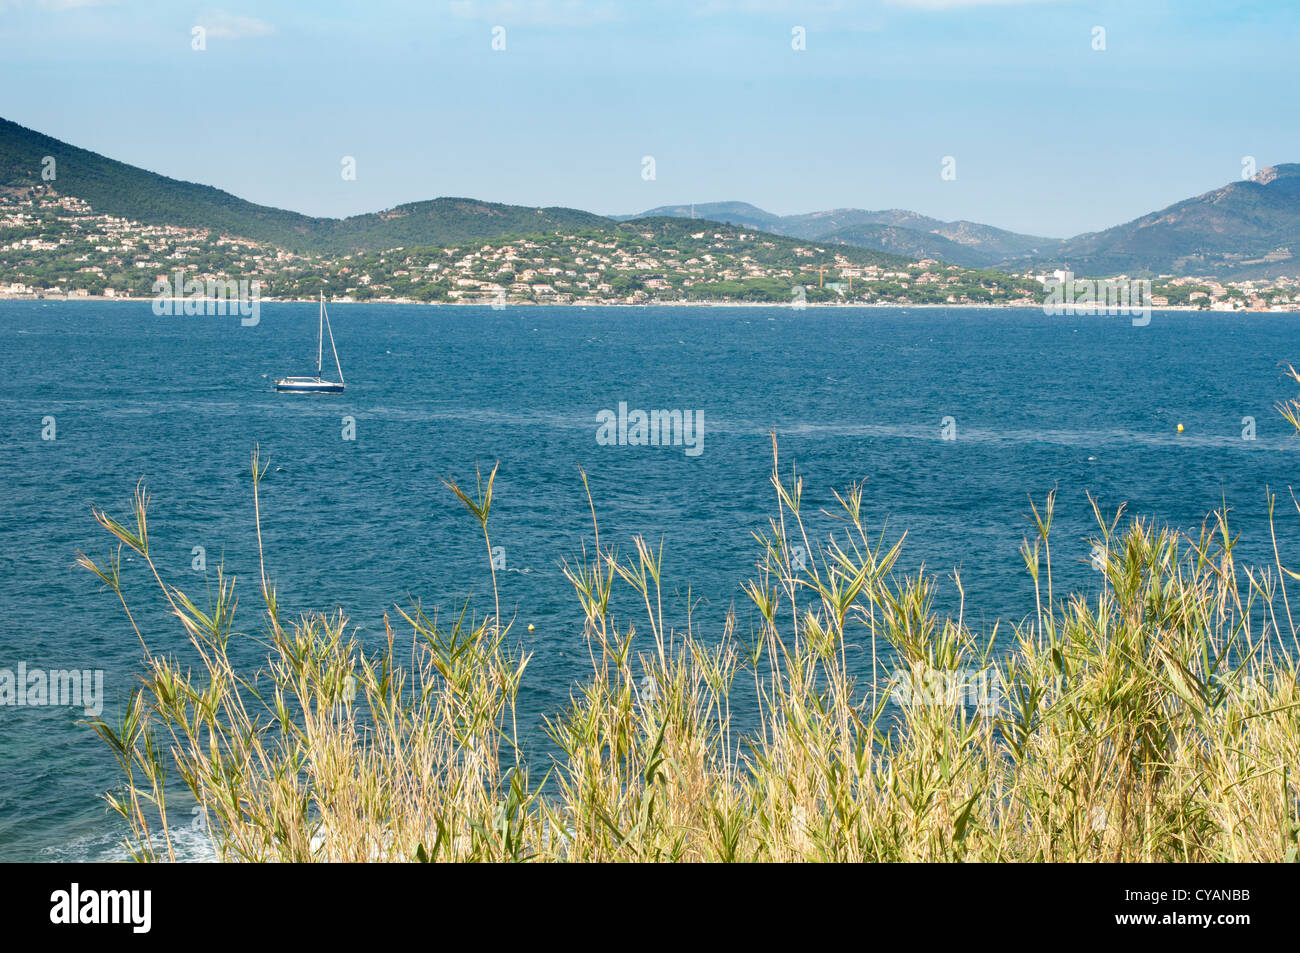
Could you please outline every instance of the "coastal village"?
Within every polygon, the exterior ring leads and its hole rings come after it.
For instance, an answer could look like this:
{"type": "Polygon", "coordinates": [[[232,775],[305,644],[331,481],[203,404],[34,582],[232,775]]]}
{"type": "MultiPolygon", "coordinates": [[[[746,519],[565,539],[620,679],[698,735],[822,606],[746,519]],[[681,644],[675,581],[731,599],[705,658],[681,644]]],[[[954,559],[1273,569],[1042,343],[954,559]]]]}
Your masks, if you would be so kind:
{"type": "MultiPolygon", "coordinates": [[[[851,246],[803,242],[712,222],[648,220],[628,222],[613,231],[587,233],[577,230],[440,247],[426,246],[336,255],[302,252],[200,229],[144,224],[100,214],[79,199],[38,187],[0,191],[0,298],[141,299],[155,296],[155,283],[182,275],[204,282],[259,280],[262,300],[305,300],[323,291],[333,300],[411,303],[520,305],[643,305],[687,303],[959,305],[1042,306],[1044,283],[1061,278],[1062,272],[1013,274],[964,268],[928,259],[915,262],[851,246]]],[[[1300,281],[1292,277],[1224,282],[1208,278],[1163,276],[1153,280],[1152,306],[1227,310],[1300,311],[1300,281]]]]}

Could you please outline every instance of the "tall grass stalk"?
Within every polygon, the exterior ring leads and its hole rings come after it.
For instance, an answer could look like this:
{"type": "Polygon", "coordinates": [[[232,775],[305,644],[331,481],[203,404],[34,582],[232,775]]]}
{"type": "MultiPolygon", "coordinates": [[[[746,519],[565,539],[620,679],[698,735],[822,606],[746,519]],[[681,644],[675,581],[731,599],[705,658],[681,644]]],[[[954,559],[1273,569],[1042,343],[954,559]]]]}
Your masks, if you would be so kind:
{"type": "MultiPolygon", "coordinates": [[[[493,615],[429,615],[419,604],[384,619],[383,644],[362,644],[341,614],[284,619],[264,560],[259,572],[265,622],[258,637],[235,633],[235,582],[221,573],[205,610],[160,576],[149,548],[147,492],[138,487],[128,521],[93,512],[118,547],[103,564],[79,557],[114,593],[143,644],[119,571],[123,546],[141,557],[149,580],[187,636],[196,664],[145,647],[143,674],[119,722],[93,724],[121,763],[121,788],[106,797],[130,830],[126,846],[137,860],[175,860],[178,825],[190,826],[195,802],[216,857],[244,861],[1295,861],[1300,833],[1298,648],[1286,593],[1289,568],[1239,568],[1225,512],[1214,514],[1194,536],[1097,511],[1100,591],[1054,598],[1049,540],[1055,495],[1032,507],[1033,532],[1021,549],[1038,597],[1024,622],[983,634],[934,609],[935,578],[896,571],[903,540],[868,531],[859,484],[837,494],[836,529],[815,548],[805,527],[801,477],[783,471],[773,443],[774,516],[760,534],[758,572],[745,586],[755,622],[746,638],[733,609],[718,632],[672,627],[663,612],[663,551],[636,537],[626,558],[604,543],[588,489],[595,544],[562,567],[578,601],[592,671],[544,726],[554,752],[536,769],[522,756],[516,710],[529,659],[501,620],[494,576],[493,615]],[[953,672],[980,681],[990,691],[974,706],[932,688],[953,672]],[[267,663],[252,673],[231,661],[231,640],[261,639],[267,663]],[[618,619],[611,608],[616,587],[632,592],[640,618],[618,619]],[[849,662],[851,646],[870,652],[869,680],[861,683],[849,662]]],[[[479,525],[491,559],[490,511],[494,471],[472,497],[449,483],[479,525]]],[[[251,463],[260,554],[262,462],[251,463]]]]}

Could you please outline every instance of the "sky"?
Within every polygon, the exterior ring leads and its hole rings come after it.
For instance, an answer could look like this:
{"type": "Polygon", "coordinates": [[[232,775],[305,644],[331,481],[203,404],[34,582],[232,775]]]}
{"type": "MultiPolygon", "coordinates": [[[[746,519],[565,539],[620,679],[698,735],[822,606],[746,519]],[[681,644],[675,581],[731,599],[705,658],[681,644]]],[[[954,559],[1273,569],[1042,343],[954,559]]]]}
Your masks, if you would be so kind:
{"type": "Polygon", "coordinates": [[[1300,3],[1137,0],[1086,3],[1067,0],[695,0],[486,0],[260,2],[163,0],[0,0],[0,116],[71,143],[176,178],[217,186],[252,201],[314,215],[347,216],[444,195],[626,215],[664,204],[737,200],[783,215],[840,207],[910,209],[945,220],[966,219],[1033,234],[1062,237],[1109,227],[1240,178],[1248,156],[1259,167],[1300,160],[1295,84],[1300,3]],[[355,159],[355,179],[343,177],[344,156],[355,159]],[[203,27],[204,49],[195,49],[195,27],[203,27]]]}

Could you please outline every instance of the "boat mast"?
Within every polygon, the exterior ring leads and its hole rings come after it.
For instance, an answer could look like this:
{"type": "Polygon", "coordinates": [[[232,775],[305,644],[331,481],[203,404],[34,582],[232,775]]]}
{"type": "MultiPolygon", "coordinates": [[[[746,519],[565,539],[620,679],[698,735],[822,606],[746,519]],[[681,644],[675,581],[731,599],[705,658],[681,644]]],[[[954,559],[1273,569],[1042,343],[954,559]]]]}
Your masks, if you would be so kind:
{"type": "Polygon", "coordinates": [[[331,348],[336,364],[336,368],[338,372],[340,385],[345,382],[343,377],[335,343],[332,334],[332,327],[328,319],[328,316],[324,309],[323,294],[322,295],[322,311],[324,327],[330,338],[331,344],[331,348]]]}
{"type": "Polygon", "coordinates": [[[317,379],[319,380],[321,376],[323,349],[323,337],[324,331],[323,327],[324,317],[324,299],[322,290],[320,297],[320,312],[318,326],[318,344],[317,379]]]}

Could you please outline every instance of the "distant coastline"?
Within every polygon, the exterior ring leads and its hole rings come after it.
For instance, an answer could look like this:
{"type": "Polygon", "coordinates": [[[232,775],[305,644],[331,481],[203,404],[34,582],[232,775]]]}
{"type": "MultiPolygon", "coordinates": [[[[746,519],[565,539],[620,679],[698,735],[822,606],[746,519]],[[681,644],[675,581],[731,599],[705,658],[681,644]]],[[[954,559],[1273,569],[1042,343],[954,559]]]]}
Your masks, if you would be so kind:
{"type": "MultiPolygon", "coordinates": [[[[1042,303],[1006,302],[1002,303],[808,302],[797,306],[784,302],[745,302],[721,300],[685,300],[636,302],[541,303],[530,301],[508,302],[497,310],[508,308],[653,308],[657,307],[760,308],[780,308],[794,311],[810,309],[828,310],[874,310],[905,309],[948,310],[1016,310],[1043,311],[1042,303]]],[[[360,301],[341,297],[329,300],[332,305],[404,305],[436,308],[493,307],[492,302],[472,301],[420,301],[409,299],[373,298],[360,301]]],[[[153,301],[153,296],[48,296],[0,294],[0,301],[22,301],[144,303],[153,301]]],[[[1223,314],[1263,314],[1300,313],[1300,304],[1262,308],[1250,307],[1232,309],[1216,308],[1207,309],[1188,305],[1166,305],[1152,308],[1152,312],[1197,312],[1223,314]]],[[[280,298],[266,297],[259,300],[264,304],[316,304],[316,298],[280,298]]],[[[194,299],[198,301],[213,301],[217,299],[194,299]]]]}

